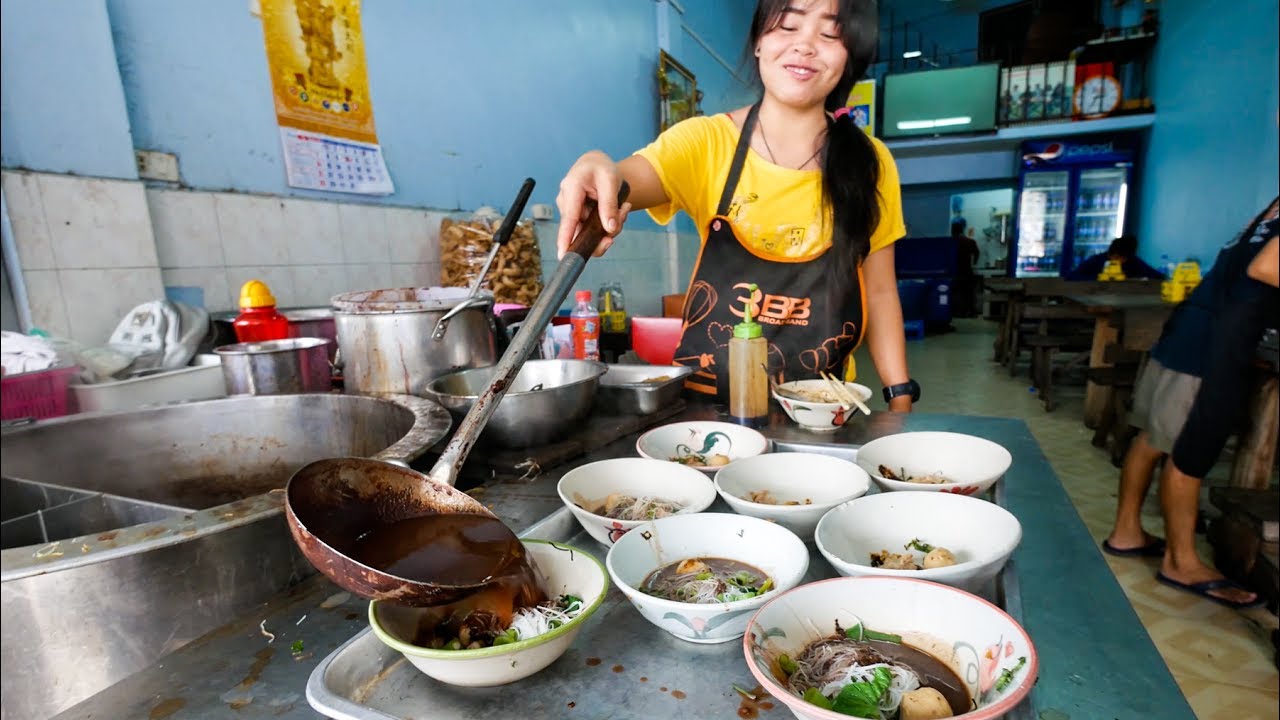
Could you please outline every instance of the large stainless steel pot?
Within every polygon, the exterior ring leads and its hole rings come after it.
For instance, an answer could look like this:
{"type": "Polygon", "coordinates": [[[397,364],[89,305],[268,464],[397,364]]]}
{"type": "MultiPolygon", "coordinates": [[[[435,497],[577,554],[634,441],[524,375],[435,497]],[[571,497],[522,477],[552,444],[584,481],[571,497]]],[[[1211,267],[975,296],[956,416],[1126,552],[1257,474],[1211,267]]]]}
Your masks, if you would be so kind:
{"type": "Polygon", "coordinates": [[[404,464],[414,459],[449,432],[449,413],[428,400],[407,396],[370,397],[320,393],[299,395],[247,396],[41,421],[3,432],[0,481],[2,553],[2,689],[0,715],[6,718],[48,717],[133,674],[190,641],[244,614],[313,573],[291,540],[282,515],[283,488],[293,471],[316,460],[338,456],[369,457],[404,464]]]}
{"type": "Polygon", "coordinates": [[[441,339],[432,338],[439,320],[467,297],[467,288],[398,288],[348,293],[337,296],[332,301],[346,391],[361,393],[398,393],[422,396],[430,382],[436,378],[455,371],[492,366],[497,359],[492,294],[480,293],[449,319],[441,339]]]}

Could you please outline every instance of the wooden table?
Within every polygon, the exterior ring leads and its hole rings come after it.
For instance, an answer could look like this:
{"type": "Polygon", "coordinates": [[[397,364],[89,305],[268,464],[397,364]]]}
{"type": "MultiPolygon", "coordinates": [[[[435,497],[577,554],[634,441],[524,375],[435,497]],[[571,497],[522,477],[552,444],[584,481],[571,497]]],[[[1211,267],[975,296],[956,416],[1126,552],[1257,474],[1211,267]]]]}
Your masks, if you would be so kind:
{"type": "MultiPolygon", "coordinates": [[[[1110,346],[1118,344],[1125,350],[1141,353],[1148,352],[1158,339],[1165,322],[1175,306],[1164,302],[1158,294],[1159,287],[1155,284],[1153,294],[1110,293],[1072,294],[1064,296],[1070,301],[1086,308],[1096,318],[1090,356],[1090,369],[1111,367],[1113,363],[1107,361],[1107,351],[1110,346]]],[[[1084,405],[1084,422],[1087,427],[1096,428],[1108,405],[1110,388],[1091,382],[1087,383],[1084,405]]]]}

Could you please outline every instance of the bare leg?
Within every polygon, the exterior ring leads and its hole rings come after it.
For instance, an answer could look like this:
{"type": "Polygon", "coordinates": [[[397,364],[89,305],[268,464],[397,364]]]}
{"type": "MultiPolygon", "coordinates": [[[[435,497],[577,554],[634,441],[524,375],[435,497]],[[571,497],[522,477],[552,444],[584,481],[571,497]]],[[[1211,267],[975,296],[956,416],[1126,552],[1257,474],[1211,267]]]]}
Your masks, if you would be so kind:
{"type": "MultiPolygon", "coordinates": [[[[1183,473],[1171,459],[1165,465],[1161,477],[1160,493],[1167,537],[1166,551],[1162,564],[1161,572],[1168,578],[1186,584],[1191,584],[1222,579],[1222,574],[1202,561],[1195,548],[1195,529],[1201,480],[1183,473]]],[[[1210,591],[1211,595],[1233,602],[1249,603],[1256,599],[1256,593],[1234,588],[1223,588],[1210,591]]]]}
{"type": "Polygon", "coordinates": [[[1165,454],[1150,444],[1147,433],[1143,431],[1133,441],[1125,457],[1120,477],[1115,525],[1107,541],[1114,548],[1122,550],[1144,547],[1154,539],[1143,530],[1141,522],[1141,509],[1151,483],[1155,466],[1165,454]]]}

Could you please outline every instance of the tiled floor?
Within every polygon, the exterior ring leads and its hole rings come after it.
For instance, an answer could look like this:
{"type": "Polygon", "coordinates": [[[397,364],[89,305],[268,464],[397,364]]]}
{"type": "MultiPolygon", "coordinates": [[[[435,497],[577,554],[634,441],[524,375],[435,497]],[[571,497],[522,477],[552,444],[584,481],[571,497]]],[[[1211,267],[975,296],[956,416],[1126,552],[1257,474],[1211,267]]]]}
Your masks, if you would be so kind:
{"type": "MultiPolygon", "coordinates": [[[[1010,417],[1026,420],[1090,531],[1098,542],[1108,534],[1114,514],[1117,472],[1104,452],[1090,445],[1092,433],[1081,423],[1083,388],[1066,386],[1060,394],[1060,406],[1048,414],[1029,387],[1025,366],[1016,379],[990,360],[996,325],[982,320],[959,320],[956,332],[907,343],[910,368],[924,389],[919,411],[1010,417]]],[[[1277,619],[1264,610],[1239,613],[1158,584],[1153,577],[1159,561],[1105,557],[1200,719],[1237,720],[1280,717],[1277,671],[1269,634],[1277,619]]],[[[858,353],[859,380],[879,394],[879,384],[865,346],[858,353]]],[[[1144,510],[1149,532],[1162,533],[1158,503],[1154,487],[1144,510]]],[[[1210,475],[1209,483],[1219,481],[1224,472],[1220,468],[1210,475]]],[[[1211,557],[1205,544],[1201,555],[1211,557]]]]}

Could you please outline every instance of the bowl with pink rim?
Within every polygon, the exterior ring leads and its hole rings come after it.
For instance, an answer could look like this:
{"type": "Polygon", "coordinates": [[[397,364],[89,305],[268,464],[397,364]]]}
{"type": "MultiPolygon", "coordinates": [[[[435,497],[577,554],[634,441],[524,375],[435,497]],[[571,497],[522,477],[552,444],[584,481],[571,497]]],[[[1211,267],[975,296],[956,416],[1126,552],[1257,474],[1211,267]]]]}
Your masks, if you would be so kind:
{"type": "Polygon", "coordinates": [[[863,663],[873,664],[877,657],[850,653],[852,647],[867,647],[910,672],[892,668],[893,684],[880,692],[874,684],[865,690],[882,710],[896,701],[901,709],[922,707],[934,694],[944,702],[950,714],[923,714],[914,717],[954,717],[969,720],[992,720],[1003,716],[1025,699],[1038,675],[1038,655],[1030,636],[1011,616],[983,598],[949,586],[916,579],[885,577],[841,577],[803,585],[770,598],[749,621],[742,645],[748,667],[762,688],[803,720],[846,720],[850,716],[822,706],[836,704],[846,687],[841,677],[863,677],[863,663]],[[828,685],[816,690],[824,699],[805,700],[802,691],[829,680],[828,685]]]}

